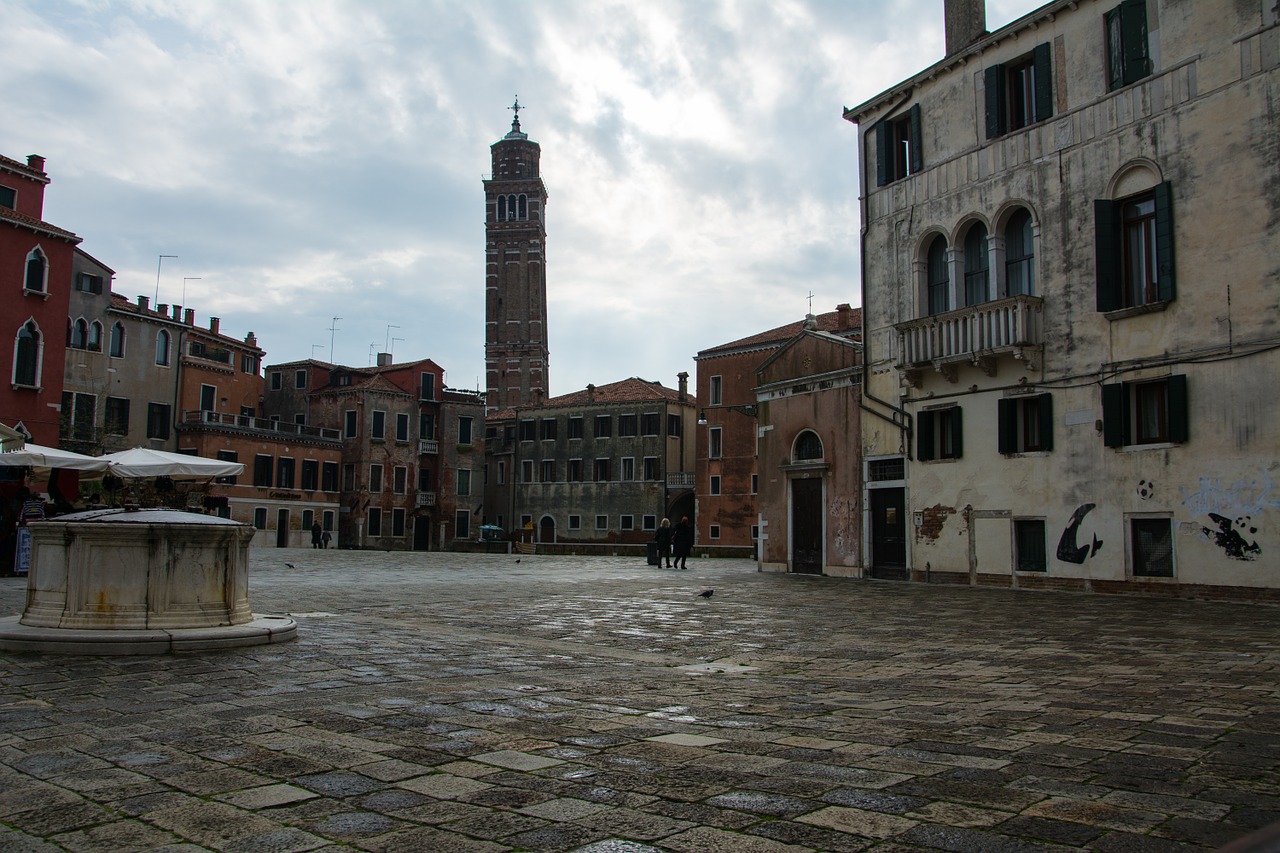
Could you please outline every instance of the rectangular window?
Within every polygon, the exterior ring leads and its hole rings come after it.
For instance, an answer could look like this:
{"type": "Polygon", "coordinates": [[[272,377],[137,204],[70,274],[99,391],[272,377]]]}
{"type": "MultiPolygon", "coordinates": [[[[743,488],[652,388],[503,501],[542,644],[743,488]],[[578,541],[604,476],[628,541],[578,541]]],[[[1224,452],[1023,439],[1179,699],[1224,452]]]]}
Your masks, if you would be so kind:
{"type": "Polygon", "coordinates": [[[254,464],[253,485],[256,487],[263,487],[268,488],[272,486],[272,481],[274,462],[273,457],[269,455],[255,454],[254,464]]]}
{"type": "Polygon", "coordinates": [[[205,412],[211,412],[215,410],[216,406],[216,396],[217,390],[215,386],[205,384],[201,384],[200,389],[200,411],[205,412]]]}
{"type": "Polygon", "coordinates": [[[322,463],[321,472],[321,490],[327,492],[334,492],[338,491],[338,463],[334,462],[326,461],[322,463]]]}
{"type": "Polygon", "coordinates": [[[395,440],[398,442],[408,442],[410,429],[410,416],[406,413],[396,413],[396,429],[395,440]]]}
{"type": "Polygon", "coordinates": [[[286,457],[280,457],[278,461],[277,482],[278,487],[284,489],[290,489],[294,488],[295,473],[295,459],[286,457]]]}
{"type": "Polygon", "coordinates": [[[171,431],[171,418],[170,414],[171,408],[168,404],[154,403],[148,403],[147,437],[164,440],[169,439],[171,431]]]}
{"type": "Polygon", "coordinates": [[[642,529],[646,531],[655,531],[657,528],[657,517],[654,515],[642,515],[642,529]]]}
{"type": "Polygon", "coordinates": [[[382,534],[382,509],[375,507],[370,507],[367,513],[367,535],[370,537],[380,537],[382,534]]]}
{"type": "Polygon", "coordinates": [[[1013,523],[1015,567],[1017,571],[1040,572],[1047,571],[1045,543],[1045,522],[1041,519],[1015,519],[1013,523]]]}
{"type": "Polygon", "coordinates": [[[105,404],[105,416],[104,429],[107,434],[116,435],[127,435],[129,428],[129,418],[130,400],[126,398],[107,397],[105,404]]]}
{"type": "Polygon", "coordinates": [[[656,436],[660,435],[661,420],[659,413],[644,413],[641,417],[641,433],[645,436],[656,436]]]}
{"type": "Polygon", "coordinates": [[[534,482],[533,477],[533,460],[529,460],[521,460],[521,483],[530,483],[534,482]]]}
{"type": "Polygon", "coordinates": [[[468,416],[460,416],[458,419],[458,445],[470,445],[473,440],[472,428],[473,426],[473,418],[468,416]]]}
{"type": "Polygon", "coordinates": [[[634,516],[629,514],[620,515],[620,529],[623,531],[630,531],[634,530],[634,516]]]}
{"type": "Polygon", "coordinates": [[[407,484],[408,468],[405,466],[393,466],[393,485],[392,489],[393,493],[402,495],[407,493],[407,484]]]}
{"type": "Polygon", "coordinates": [[[668,414],[668,436],[677,438],[681,436],[682,432],[682,423],[680,415],[676,414],[668,414]]]}
{"type": "Polygon", "coordinates": [[[1172,301],[1176,297],[1172,195],[1171,183],[1165,182],[1146,193],[1116,201],[1105,199],[1095,200],[1096,297],[1098,311],[1107,312],[1172,301]]]}
{"type": "Polygon", "coordinates": [[[431,468],[425,466],[419,468],[417,490],[421,492],[429,492],[433,491],[433,481],[431,468]]]}
{"type": "Polygon", "coordinates": [[[456,482],[457,488],[455,493],[459,496],[470,496],[471,492],[471,475],[472,473],[470,469],[458,469],[456,473],[456,482]]]}
{"type": "MultiPolygon", "coordinates": [[[[306,417],[305,413],[295,413],[294,418],[294,424],[298,426],[306,426],[306,417]]],[[[244,414],[242,410],[242,415],[244,414]]]]}
{"type": "Polygon", "coordinates": [[[657,457],[645,457],[643,462],[644,466],[644,480],[649,481],[656,481],[661,479],[660,474],[659,461],[657,457]]]}
{"type": "Polygon", "coordinates": [[[946,408],[919,412],[916,417],[917,449],[917,458],[922,461],[941,459],[961,458],[962,452],[962,425],[961,408],[956,406],[946,408]]]}
{"type": "Polygon", "coordinates": [[[435,400],[435,393],[436,377],[433,373],[423,372],[420,375],[420,399],[425,400],[435,400]]]}
{"type": "Polygon", "coordinates": [[[750,494],[758,494],[758,474],[752,473],[750,479],[750,494]]]}
{"type": "Polygon", "coordinates": [[[386,421],[386,411],[374,410],[372,413],[371,428],[371,432],[370,436],[372,440],[380,441],[385,439],[386,421]]]}
{"type": "Polygon", "coordinates": [[[552,459],[547,459],[542,461],[541,466],[541,481],[545,483],[555,482],[556,478],[556,462],[552,459]]]}
{"type": "Polygon", "coordinates": [[[906,115],[883,119],[874,126],[875,141],[877,152],[877,186],[883,186],[919,172],[923,169],[921,145],[922,134],[921,109],[919,104],[912,105],[906,115]]]}
{"type": "Polygon", "coordinates": [[[709,443],[708,455],[710,459],[719,459],[723,456],[722,439],[722,428],[717,426],[708,428],[708,435],[709,443]]]}
{"type": "Polygon", "coordinates": [[[607,438],[612,436],[612,416],[608,415],[599,415],[595,417],[594,436],[597,438],[607,438]]]}
{"type": "Polygon", "coordinates": [[[1151,73],[1151,65],[1148,55],[1148,39],[1145,0],[1125,0],[1120,5],[1104,14],[1104,24],[1107,43],[1107,65],[1109,88],[1115,90],[1142,79],[1151,73]]]}
{"type": "Polygon", "coordinates": [[[391,535],[394,537],[404,537],[406,532],[406,514],[404,508],[392,508],[392,531],[391,535]]]}
{"type": "Polygon", "coordinates": [[[635,460],[631,457],[626,457],[621,459],[621,480],[626,481],[631,481],[635,480],[635,460]]]}
{"type": "Polygon", "coordinates": [[[311,528],[315,520],[313,510],[308,509],[301,512],[301,529],[308,532],[311,528]]]}
{"type": "Polygon", "coordinates": [[[467,510],[457,510],[455,514],[455,521],[454,536],[458,539],[466,539],[470,537],[470,512],[467,510]]]}
{"type": "Polygon", "coordinates": [[[584,435],[584,429],[583,418],[579,416],[568,418],[568,439],[582,439],[584,435]]]}
{"type": "Polygon", "coordinates": [[[555,440],[557,437],[557,420],[553,418],[544,418],[541,422],[541,439],[545,441],[550,440],[555,440]]]}
{"type": "Polygon", "coordinates": [[[1053,443],[1052,394],[1046,393],[1038,395],[1007,398],[998,400],[998,453],[1005,454],[1052,450],[1053,443]]]}
{"type": "Polygon", "coordinates": [[[608,458],[598,458],[594,460],[593,479],[598,482],[608,482],[611,478],[611,460],[608,458]]]}
{"type": "Polygon", "coordinates": [[[637,415],[631,414],[618,415],[618,435],[621,437],[635,437],[638,433],[638,419],[637,415]]]}
{"type": "MultiPolygon", "coordinates": [[[[80,292],[84,292],[94,294],[102,294],[102,277],[93,275],[88,273],[80,273],[76,278],[75,289],[80,292]]],[[[6,188],[0,188],[0,194],[2,194],[6,188]]],[[[1,203],[0,206],[6,206],[1,203]]]]}
{"type": "Polygon", "coordinates": [[[1109,447],[1118,447],[1151,444],[1184,443],[1189,440],[1189,414],[1186,375],[1174,375],[1162,379],[1137,382],[1118,383],[1102,386],[1102,399],[1104,444],[1109,447]]]}
{"type": "Polygon", "coordinates": [[[0,207],[6,208],[12,210],[16,209],[16,190],[9,187],[0,187],[0,207]]]}
{"type": "Polygon", "coordinates": [[[579,459],[568,459],[567,481],[572,482],[583,482],[583,460],[579,459]]]}
{"type": "Polygon", "coordinates": [[[305,389],[307,386],[307,371],[304,369],[295,370],[295,389],[305,389]]]}
{"type": "Polygon", "coordinates": [[[71,438],[80,441],[92,441],[94,433],[96,416],[96,399],[94,395],[69,392],[63,392],[61,407],[62,420],[60,430],[60,438],[65,439],[71,438]]]}
{"type": "Polygon", "coordinates": [[[302,490],[313,491],[318,487],[319,468],[319,462],[316,460],[302,460],[300,486],[302,490]]]}
{"type": "Polygon", "coordinates": [[[383,491],[383,466],[380,464],[370,464],[369,469],[369,492],[375,493],[383,491]]]}
{"type": "Polygon", "coordinates": [[[267,529],[267,510],[263,507],[254,508],[254,518],[253,525],[256,529],[261,530],[267,529]]]}
{"type": "Polygon", "coordinates": [[[716,524],[711,524],[709,527],[709,539],[716,540],[720,539],[720,525],[716,524]]]}
{"type": "Polygon", "coordinates": [[[581,519],[580,515],[571,515],[568,516],[567,528],[571,530],[577,530],[581,529],[581,519]]]}
{"type": "Polygon", "coordinates": [[[1032,52],[1009,63],[990,66],[984,72],[986,136],[991,139],[1052,117],[1052,73],[1050,63],[1050,44],[1044,43],[1035,47],[1032,52]]]}
{"type": "Polygon", "coordinates": [[[597,530],[608,530],[608,515],[596,515],[595,526],[597,530]]]}
{"type": "Polygon", "coordinates": [[[498,461],[497,466],[497,485],[503,485],[506,481],[506,465],[505,461],[498,461]]]}
{"type": "Polygon", "coordinates": [[[1130,554],[1133,577],[1174,577],[1172,522],[1170,518],[1130,518],[1130,554]]]}
{"type": "Polygon", "coordinates": [[[721,475],[710,475],[709,494],[715,496],[721,494],[721,475]]]}
{"type": "Polygon", "coordinates": [[[519,439],[523,442],[530,442],[535,440],[536,436],[536,422],[531,419],[524,419],[519,422],[519,439]]]}
{"type": "Polygon", "coordinates": [[[357,410],[346,410],[344,414],[344,438],[354,438],[357,436],[358,414],[357,410]]]}
{"type": "Polygon", "coordinates": [[[282,375],[280,371],[272,371],[270,374],[270,386],[273,391],[282,389],[282,375]]]}
{"type": "Polygon", "coordinates": [[[246,354],[242,354],[241,361],[241,369],[244,374],[255,375],[259,372],[259,360],[256,355],[246,354]]]}
{"type": "Polygon", "coordinates": [[[354,491],[355,487],[355,465],[350,463],[342,465],[342,472],[343,476],[342,483],[342,490],[347,492],[354,491]]]}
{"type": "MultiPolygon", "coordinates": [[[[238,462],[238,452],[230,450],[217,450],[216,457],[218,460],[230,462],[238,462]]],[[[220,484],[235,485],[237,481],[237,475],[227,476],[216,478],[216,482],[220,484]]]]}
{"type": "Polygon", "coordinates": [[[709,404],[713,406],[718,406],[723,404],[722,393],[723,377],[719,375],[712,375],[709,381],[709,404]]]}

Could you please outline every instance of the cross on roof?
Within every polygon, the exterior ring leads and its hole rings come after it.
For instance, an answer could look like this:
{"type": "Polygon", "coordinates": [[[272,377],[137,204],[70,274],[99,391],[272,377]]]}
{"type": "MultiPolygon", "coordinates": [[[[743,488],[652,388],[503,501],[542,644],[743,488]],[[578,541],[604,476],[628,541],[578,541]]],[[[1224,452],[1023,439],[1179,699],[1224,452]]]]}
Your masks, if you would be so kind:
{"type": "Polygon", "coordinates": [[[514,112],[513,124],[512,127],[513,131],[519,131],[520,128],[518,115],[520,110],[526,108],[521,106],[518,101],[518,94],[512,106],[507,108],[514,112]]]}

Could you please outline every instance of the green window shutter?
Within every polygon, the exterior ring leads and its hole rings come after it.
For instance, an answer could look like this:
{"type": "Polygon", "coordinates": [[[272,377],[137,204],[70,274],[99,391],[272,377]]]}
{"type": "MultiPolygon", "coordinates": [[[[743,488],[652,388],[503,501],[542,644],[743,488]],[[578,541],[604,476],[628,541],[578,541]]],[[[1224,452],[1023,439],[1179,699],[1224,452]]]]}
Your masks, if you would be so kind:
{"type": "Polygon", "coordinates": [[[889,183],[889,134],[885,120],[880,120],[873,126],[876,148],[876,172],[877,186],[883,186],[889,183]]]}
{"type": "Polygon", "coordinates": [[[1184,443],[1189,440],[1189,413],[1186,375],[1171,375],[1168,380],[1168,431],[1171,442],[1184,443]]]}
{"type": "Polygon", "coordinates": [[[1172,301],[1176,294],[1174,257],[1175,253],[1174,240],[1173,207],[1171,183],[1165,182],[1156,186],[1154,191],[1158,297],[1160,301],[1172,301]]]}
{"type": "Polygon", "coordinates": [[[1017,452],[1017,400],[1012,398],[1003,398],[998,400],[998,453],[1003,454],[1012,454],[1017,452]]]}
{"type": "Polygon", "coordinates": [[[984,73],[985,104],[986,118],[986,135],[989,140],[1005,133],[1007,129],[1007,118],[1005,112],[1005,105],[1006,101],[1004,88],[1005,74],[1003,65],[998,64],[986,69],[984,73]]]}
{"type": "Polygon", "coordinates": [[[1147,43],[1148,39],[1145,0],[1123,0],[1120,9],[1123,50],[1123,81],[1126,86],[1149,75],[1147,43]]]}
{"type": "Polygon", "coordinates": [[[1125,445],[1128,431],[1127,418],[1127,389],[1122,382],[1102,386],[1103,433],[1105,447],[1121,447],[1125,445]]]}
{"type": "Polygon", "coordinates": [[[1098,199],[1094,201],[1095,217],[1095,236],[1096,292],[1097,310],[1101,312],[1113,311],[1123,307],[1120,270],[1120,255],[1117,244],[1116,205],[1109,199],[1098,199]]]}
{"type": "Polygon", "coordinates": [[[917,414],[916,418],[917,454],[917,459],[921,461],[928,461],[934,459],[934,429],[935,413],[931,411],[925,411],[917,414]]]}
{"type": "Polygon", "coordinates": [[[1041,448],[1045,451],[1051,451],[1053,447],[1053,427],[1052,394],[1048,393],[1038,394],[1039,416],[1039,436],[1041,448]]]}
{"type": "Polygon", "coordinates": [[[1050,46],[1047,42],[1035,47],[1033,54],[1034,71],[1035,121],[1044,121],[1053,116],[1052,87],[1052,73],[1050,57],[1050,46]]]}
{"type": "Polygon", "coordinates": [[[921,109],[918,103],[909,109],[910,151],[910,173],[915,174],[923,170],[922,143],[922,128],[921,109]]]}
{"type": "Polygon", "coordinates": [[[955,458],[961,458],[963,454],[962,433],[962,411],[960,406],[954,407],[951,419],[951,432],[952,444],[955,458]]]}
{"type": "Polygon", "coordinates": [[[1108,90],[1113,91],[1120,88],[1124,85],[1124,58],[1122,38],[1121,13],[1121,7],[1117,7],[1104,14],[1104,31],[1107,43],[1108,67],[1108,90]]]}

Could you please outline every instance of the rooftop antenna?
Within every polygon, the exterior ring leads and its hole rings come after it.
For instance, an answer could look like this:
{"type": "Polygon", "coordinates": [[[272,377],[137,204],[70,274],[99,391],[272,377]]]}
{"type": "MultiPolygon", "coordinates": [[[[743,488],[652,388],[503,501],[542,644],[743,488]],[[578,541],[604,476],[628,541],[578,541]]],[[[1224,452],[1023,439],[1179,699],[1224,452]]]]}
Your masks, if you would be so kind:
{"type": "Polygon", "coordinates": [[[401,327],[397,325],[388,325],[386,328],[386,340],[383,351],[389,353],[391,352],[390,345],[391,337],[390,333],[392,329],[398,329],[401,327]]]}
{"type": "MultiPolygon", "coordinates": [[[[394,355],[394,346],[397,341],[403,341],[406,339],[397,337],[392,337],[390,340],[390,348],[387,350],[389,354],[394,355]]],[[[394,363],[394,356],[392,360],[394,363]]]]}
{"type": "Polygon", "coordinates": [[[158,296],[160,284],[161,267],[164,259],[169,258],[176,259],[178,256],[170,254],[160,254],[158,257],[156,287],[154,300],[154,304],[158,304],[158,296]]]}
{"type": "Polygon", "coordinates": [[[329,362],[333,364],[333,357],[334,353],[333,349],[334,335],[337,329],[336,322],[344,318],[334,316],[332,319],[333,322],[331,326],[331,336],[330,355],[329,362]]]}
{"type": "Polygon", "coordinates": [[[811,290],[808,294],[808,313],[812,315],[812,302],[814,295],[811,290]]]}
{"type": "Polygon", "coordinates": [[[312,350],[311,355],[311,359],[314,360],[315,358],[315,350],[318,348],[322,348],[323,345],[319,344],[312,344],[311,346],[312,350]]]}
{"type": "Polygon", "coordinates": [[[377,351],[376,342],[371,342],[369,346],[369,360],[368,362],[369,366],[374,366],[374,361],[375,355],[377,351]]]}

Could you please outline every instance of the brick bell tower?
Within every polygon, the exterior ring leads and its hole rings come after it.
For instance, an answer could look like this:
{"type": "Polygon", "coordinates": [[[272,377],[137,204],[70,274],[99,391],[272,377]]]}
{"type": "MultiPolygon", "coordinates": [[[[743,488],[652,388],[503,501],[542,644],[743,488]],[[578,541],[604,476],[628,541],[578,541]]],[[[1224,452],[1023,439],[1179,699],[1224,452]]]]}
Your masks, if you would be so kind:
{"type": "Polygon", "coordinates": [[[486,200],[486,335],[485,339],[487,406],[492,409],[542,404],[548,397],[548,360],[545,267],[545,211],[547,192],[539,174],[540,146],[521,131],[518,114],[522,108],[517,99],[511,108],[515,114],[510,132],[491,146],[492,176],[483,182],[486,200]]]}

